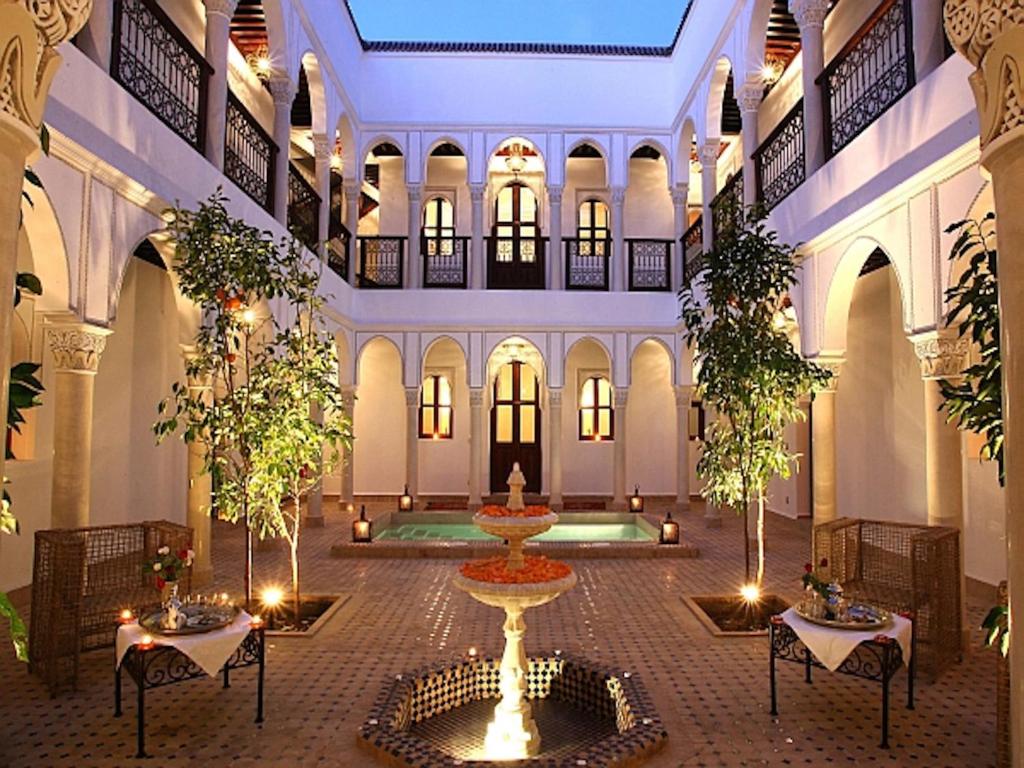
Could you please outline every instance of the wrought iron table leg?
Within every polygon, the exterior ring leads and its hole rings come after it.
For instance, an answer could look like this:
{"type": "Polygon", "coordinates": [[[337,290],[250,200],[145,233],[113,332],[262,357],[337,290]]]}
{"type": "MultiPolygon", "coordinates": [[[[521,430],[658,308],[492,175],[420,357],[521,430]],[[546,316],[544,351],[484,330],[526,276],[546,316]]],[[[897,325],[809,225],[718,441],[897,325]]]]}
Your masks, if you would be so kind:
{"type": "Polygon", "coordinates": [[[889,723],[889,692],[890,682],[892,675],[892,651],[890,645],[886,644],[883,651],[882,692],[882,737],[880,747],[883,749],[889,749],[888,737],[889,723]]]}
{"type": "Polygon", "coordinates": [[[114,685],[115,699],[114,716],[119,718],[122,714],[122,707],[121,703],[122,693],[122,675],[121,664],[117,664],[115,668],[115,687],[114,685]]]}
{"type": "Polygon", "coordinates": [[[808,685],[812,683],[812,655],[810,650],[805,648],[804,652],[805,660],[805,681],[808,685]]]}
{"type": "Polygon", "coordinates": [[[908,697],[907,710],[914,710],[914,689],[916,670],[916,660],[917,654],[915,634],[912,626],[911,657],[908,666],[908,697]]]}
{"type": "Polygon", "coordinates": [[[223,688],[226,689],[230,687],[229,674],[229,669],[226,663],[223,669],[223,688]]]}
{"type": "Polygon", "coordinates": [[[770,681],[771,703],[770,715],[774,717],[778,715],[777,706],[776,676],[776,665],[775,638],[776,630],[774,624],[770,628],[770,681]]]}
{"type": "Polygon", "coordinates": [[[143,657],[144,652],[139,651],[137,660],[139,665],[139,677],[137,681],[137,749],[136,758],[141,759],[147,757],[145,750],[145,738],[144,734],[145,724],[145,666],[143,657]]]}
{"type": "Polygon", "coordinates": [[[262,628],[258,634],[257,638],[259,646],[258,655],[258,691],[257,714],[255,722],[258,724],[263,722],[264,688],[265,666],[265,636],[262,628]]]}

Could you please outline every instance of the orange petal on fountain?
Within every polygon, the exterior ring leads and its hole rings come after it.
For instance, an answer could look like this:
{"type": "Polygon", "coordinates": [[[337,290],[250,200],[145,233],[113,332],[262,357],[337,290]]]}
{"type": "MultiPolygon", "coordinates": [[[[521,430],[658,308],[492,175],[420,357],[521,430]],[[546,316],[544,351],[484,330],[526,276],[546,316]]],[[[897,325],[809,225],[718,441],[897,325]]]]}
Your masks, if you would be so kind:
{"type": "Polygon", "coordinates": [[[460,566],[460,572],[464,577],[476,581],[499,584],[528,584],[554,581],[567,577],[572,571],[568,564],[541,556],[526,556],[524,568],[515,571],[507,569],[507,558],[498,556],[491,558],[466,562],[460,566]]]}
{"type": "Polygon", "coordinates": [[[546,516],[551,512],[550,508],[542,505],[528,505],[522,510],[512,510],[507,507],[498,505],[485,505],[479,510],[479,514],[490,517],[501,518],[517,518],[540,517],[546,516]]]}

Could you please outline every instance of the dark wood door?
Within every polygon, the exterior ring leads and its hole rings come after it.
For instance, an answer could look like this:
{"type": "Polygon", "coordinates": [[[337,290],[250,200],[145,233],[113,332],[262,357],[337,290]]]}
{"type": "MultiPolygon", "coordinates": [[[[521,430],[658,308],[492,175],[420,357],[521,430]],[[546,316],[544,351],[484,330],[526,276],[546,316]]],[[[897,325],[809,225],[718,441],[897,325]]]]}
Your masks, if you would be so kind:
{"type": "Polygon", "coordinates": [[[508,491],[507,479],[514,463],[518,461],[526,479],[525,492],[536,494],[541,492],[542,456],[541,451],[541,413],[539,403],[539,383],[535,371],[526,363],[514,361],[500,368],[494,383],[493,402],[491,413],[490,488],[492,493],[504,493],[508,491]]]}
{"type": "Polygon", "coordinates": [[[537,200],[531,189],[521,182],[513,182],[500,190],[495,205],[494,224],[488,246],[488,288],[544,289],[546,284],[545,277],[545,242],[540,236],[537,219],[538,211],[537,200]]]}

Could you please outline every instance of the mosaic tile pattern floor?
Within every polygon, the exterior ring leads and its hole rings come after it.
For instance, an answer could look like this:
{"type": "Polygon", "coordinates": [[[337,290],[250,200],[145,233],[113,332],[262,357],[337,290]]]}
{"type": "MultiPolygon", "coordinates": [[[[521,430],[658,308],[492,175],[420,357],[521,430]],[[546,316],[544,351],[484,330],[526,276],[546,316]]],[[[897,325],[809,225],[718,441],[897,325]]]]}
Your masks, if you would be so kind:
{"type": "MultiPolygon", "coordinates": [[[[1,653],[0,766],[61,768],[231,765],[239,768],[312,766],[373,767],[356,747],[354,733],[385,680],[403,669],[456,657],[475,645],[483,654],[498,655],[502,649],[501,614],[451,588],[452,561],[333,560],[327,554],[332,543],[350,534],[349,520],[333,514],[324,529],[309,529],[303,540],[305,590],[351,594],[351,600],[311,639],[272,639],[268,653],[267,723],[255,727],[255,674],[240,670],[226,691],[213,679],[156,690],[147,697],[147,747],[154,759],[134,761],[134,690],[126,690],[125,718],[112,718],[112,651],[97,651],[84,656],[78,693],[50,700],[41,683],[26,672],[6,649],[1,653]]],[[[780,718],[768,716],[767,638],[713,639],[682,601],[682,596],[735,590],[742,578],[741,533],[736,519],[727,516],[720,530],[707,530],[697,509],[682,518],[684,534],[700,547],[701,558],[689,560],[578,560],[579,585],[567,595],[528,614],[527,649],[563,649],[640,675],[671,735],[667,747],[648,764],[655,768],[757,766],[909,766],[986,768],[995,762],[994,658],[991,651],[976,651],[934,685],[919,684],[915,712],[894,705],[889,750],[878,749],[879,696],[875,686],[819,672],[812,687],[804,685],[800,668],[787,664],[779,673],[780,718]]],[[[808,548],[809,524],[773,517],[768,520],[768,590],[795,597],[808,548]]],[[[241,531],[218,523],[213,541],[219,589],[240,589],[241,531]]],[[[285,582],[288,573],[284,548],[256,553],[257,583],[285,582]]],[[[904,701],[906,679],[901,673],[893,684],[894,702],[904,701]]],[[[985,606],[971,605],[971,622],[978,625],[985,606]]]]}

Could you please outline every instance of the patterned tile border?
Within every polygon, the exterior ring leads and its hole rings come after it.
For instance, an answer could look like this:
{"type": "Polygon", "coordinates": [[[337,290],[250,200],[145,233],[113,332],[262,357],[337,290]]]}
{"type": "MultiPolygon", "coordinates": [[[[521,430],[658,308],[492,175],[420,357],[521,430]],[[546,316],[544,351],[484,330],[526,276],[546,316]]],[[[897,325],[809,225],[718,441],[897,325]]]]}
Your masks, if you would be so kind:
{"type": "MultiPolygon", "coordinates": [[[[618,733],[572,755],[546,759],[542,756],[529,761],[532,768],[560,768],[580,766],[615,768],[638,765],[663,747],[669,736],[647,692],[635,674],[556,652],[529,659],[528,694],[530,699],[550,698],[561,700],[599,716],[614,717],[618,733]]],[[[357,731],[357,744],[389,766],[417,768],[451,768],[465,762],[443,753],[429,742],[411,733],[410,725],[474,701],[499,698],[499,659],[471,658],[403,673],[388,681],[376,699],[369,715],[357,731]]],[[[474,761],[472,765],[479,768],[500,768],[508,763],[474,761]]]]}

